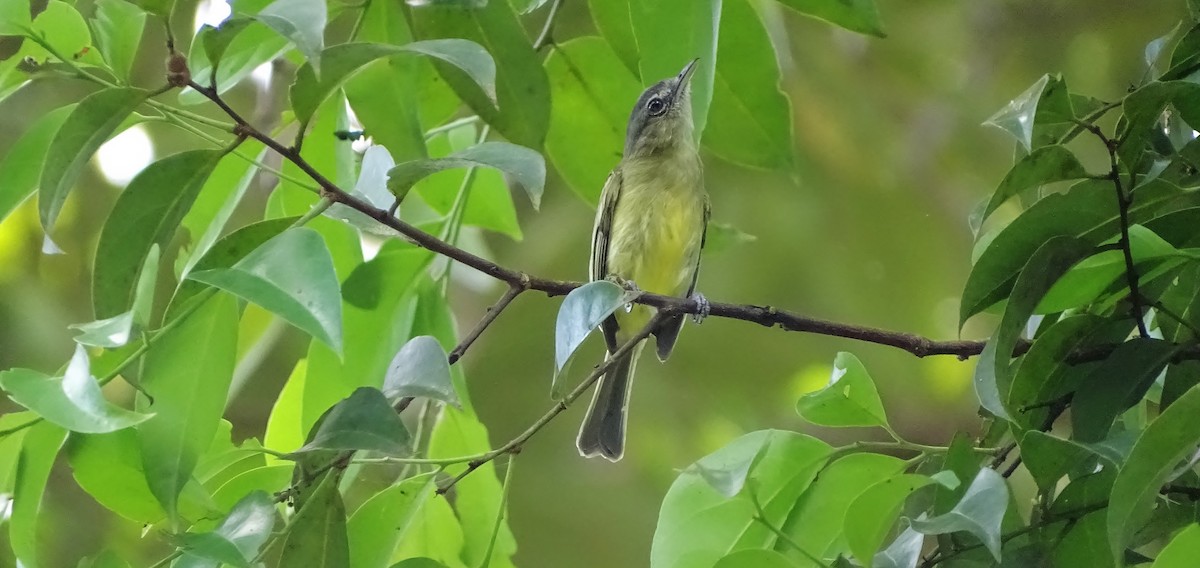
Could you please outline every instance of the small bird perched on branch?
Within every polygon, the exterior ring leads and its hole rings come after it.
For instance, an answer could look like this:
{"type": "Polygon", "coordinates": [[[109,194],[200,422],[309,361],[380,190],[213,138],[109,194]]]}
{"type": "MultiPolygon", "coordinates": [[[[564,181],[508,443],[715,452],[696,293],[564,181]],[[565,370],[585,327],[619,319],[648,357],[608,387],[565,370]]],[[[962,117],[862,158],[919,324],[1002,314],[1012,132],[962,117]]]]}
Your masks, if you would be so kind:
{"type": "MultiPolygon", "coordinates": [[[[707,301],[694,292],[710,209],[703,181],[703,167],[694,138],[690,84],[697,60],[692,61],[676,76],[660,81],[643,92],[635,105],[629,121],[622,160],[610,174],[603,189],[593,230],[590,270],[591,280],[608,279],[649,292],[666,295],[696,297],[704,314],[707,301]]],[[[632,375],[642,344],[612,363],[599,383],[577,439],[577,447],[584,457],[600,456],[617,462],[624,452],[627,409],[632,375]]],[[[611,315],[601,325],[609,356],[650,322],[655,309],[638,303],[611,315]]],[[[683,314],[663,321],[654,331],[659,361],[665,361],[671,352],[684,322],[683,314]]]]}

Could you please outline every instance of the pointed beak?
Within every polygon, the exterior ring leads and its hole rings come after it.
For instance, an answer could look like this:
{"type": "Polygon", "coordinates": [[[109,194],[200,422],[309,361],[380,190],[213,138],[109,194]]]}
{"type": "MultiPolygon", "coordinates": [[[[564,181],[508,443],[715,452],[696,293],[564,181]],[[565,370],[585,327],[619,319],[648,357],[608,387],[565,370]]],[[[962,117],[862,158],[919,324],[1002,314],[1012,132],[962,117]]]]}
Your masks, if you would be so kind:
{"type": "Polygon", "coordinates": [[[696,65],[700,58],[696,58],[689,62],[678,75],[678,85],[681,86],[689,82],[696,68],[696,65]]]}

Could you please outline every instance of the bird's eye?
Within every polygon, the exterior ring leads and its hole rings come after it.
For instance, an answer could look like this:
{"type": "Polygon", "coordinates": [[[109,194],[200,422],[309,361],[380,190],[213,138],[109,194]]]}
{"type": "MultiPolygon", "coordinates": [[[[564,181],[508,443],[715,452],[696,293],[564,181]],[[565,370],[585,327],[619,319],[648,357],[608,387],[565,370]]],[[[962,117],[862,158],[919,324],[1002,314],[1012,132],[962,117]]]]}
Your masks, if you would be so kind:
{"type": "Polygon", "coordinates": [[[655,97],[650,100],[647,104],[647,109],[651,115],[656,116],[662,115],[666,109],[666,105],[661,98],[655,97]]]}

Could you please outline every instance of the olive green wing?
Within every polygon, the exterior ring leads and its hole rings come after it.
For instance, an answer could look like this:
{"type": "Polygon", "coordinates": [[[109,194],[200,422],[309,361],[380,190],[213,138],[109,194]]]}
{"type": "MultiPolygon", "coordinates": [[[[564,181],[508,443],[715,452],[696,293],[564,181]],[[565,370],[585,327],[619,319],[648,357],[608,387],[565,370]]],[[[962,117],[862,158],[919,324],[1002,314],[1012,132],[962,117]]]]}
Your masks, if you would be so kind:
{"type": "MultiPolygon", "coordinates": [[[[622,189],[623,181],[620,169],[616,168],[609,176],[602,191],[593,228],[589,277],[591,281],[608,278],[608,253],[613,221],[616,208],[622,189]]],[[[618,324],[615,317],[610,317],[600,324],[609,352],[615,352],[618,348],[616,336],[618,329],[618,324]]]]}

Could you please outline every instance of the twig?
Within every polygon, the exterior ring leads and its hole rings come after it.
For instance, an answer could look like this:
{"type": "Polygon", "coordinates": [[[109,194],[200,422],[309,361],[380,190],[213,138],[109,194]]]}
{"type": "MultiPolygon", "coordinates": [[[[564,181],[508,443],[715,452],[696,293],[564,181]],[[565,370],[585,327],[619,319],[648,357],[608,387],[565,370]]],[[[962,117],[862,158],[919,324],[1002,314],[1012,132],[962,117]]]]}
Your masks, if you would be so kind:
{"type": "Polygon", "coordinates": [[[632,350],[638,343],[647,338],[661,321],[679,313],[669,309],[658,311],[642,329],[608,357],[602,364],[596,366],[591,373],[524,432],[500,447],[485,453],[467,463],[467,468],[438,489],[436,494],[443,495],[462,479],[476,469],[502,455],[519,453],[522,444],[534,435],[584,393],[599,380],[613,363],[632,350]]]}
{"type": "Polygon", "coordinates": [[[448,358],[449,364],[453,365],[462,357],[465,352],[482,333],[517,296],[528,289],[525,285],[511,285],[505,293],[496,303],[488,308],[484,316],[465,338],[449,353],[448,358]]]}
{"type": "Polygon", "coordinates": [[[1113,184],[1117,199],[1121,237],[1120,243],[1124,258],[1129,292],[1131,318],[1135,321],[1141,338],[1148,338],[1149,334],[1143,315],[1142,297],[1139,291],[1139,281],[1132,254],[1129,230],[1129,209],[1132,203],[1132,182],[1128,192],[1121,181],[1118,152],[1119,143],[1106,135],[1097,124],[1081,122],[1076,123],[1097,137],[1105,147],[1110,157],[1110,171],[1106,177],[1113,184]]]}
{"type": "Polygon", "coordinates": [[[539,51],[544,47],[553,43],[552,33],[554,24],[557,18],[563,0],[553,0],[548,16],[540,33],[533,45],[534,51],[539,51]]]}

